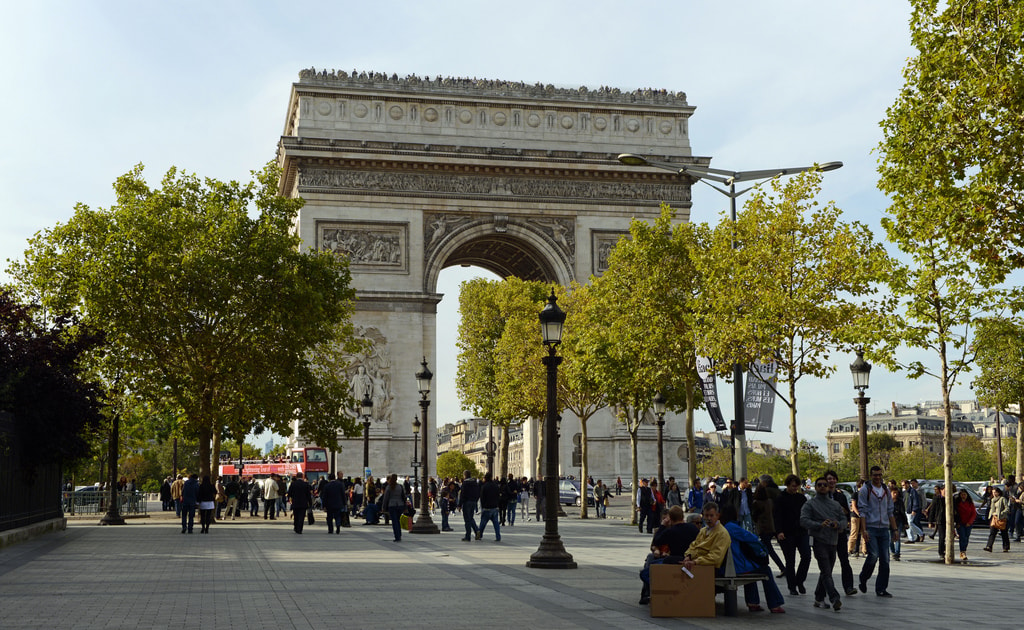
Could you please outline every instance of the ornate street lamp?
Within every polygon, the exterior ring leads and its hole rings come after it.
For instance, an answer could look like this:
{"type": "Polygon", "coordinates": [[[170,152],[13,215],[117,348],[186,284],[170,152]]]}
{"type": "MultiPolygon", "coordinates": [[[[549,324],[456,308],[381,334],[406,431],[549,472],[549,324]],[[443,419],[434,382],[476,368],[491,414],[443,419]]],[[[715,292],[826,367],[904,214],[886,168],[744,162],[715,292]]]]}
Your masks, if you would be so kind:
{"type": "MultiPolygon", "coordinates": [[[[538,549],[525,565],[534,568],[569,569],[578,568],[572,557],[565,549],[558,531],[559,498],[558,479],[559,458],[558,449],[557,368],[563,359],[556,355],[556,347],[561,342],[562,330],[566,315],[557,305],[553,288],[548,302],[539,314],[543,343],[548,347],[548,355],[543,358],[543,363],[547,368],[547,406],[543,429],[544,433],[545,465],[544,475],[545,491],[545,531],[538,549]]],[[[587,480],[583,480],[583,489],[585,494],[587,480]]]]}
{"type": "Polygon", "coordinates": [[[361,402],[360,410],[360,414],[363,418],[363,436],[364,440],[363,449],[363,474],[365,483],[369,468],[369,434],[371,419],[373,412],[373,402],[371,398],[369,389],[367,389],[361,402]]]}
{"type": "MultiPolygon", "coordinates": [[[[844,164],[839,161],[829,162],[815,166],[769,169],[753,171],[732,171],[693,164],[683,165],[650,160],[640,155],[625,153],[618,156],[618,161],[628,166],[648,166],[674,172],[700,181],[729,198],[731,203],[730,219],[734,224],[737,219],[736,199],[759,184],[737,191],[735,186],[737,182],[771,179],[776,177],[814,170],[825,172],[841,168],[844,164]],[[728,189],[712,185],[710,181],[724,184],[728,189]]],[[[735,418],[732,424],[732,441],[734,449],[733,478],[737,480],[747,476],[743,376],[743,366],[737,364],[733,366],[734,386],[734,410],[735,418]]],[[[733,240],[733,249],[737,247],[737,241],[733,240]]]]}
{"type": "Polygon", "coordinates": [[[422,421],[422,429],[421,433],[422,441],[421,459],[422,471],[420,481],[420,512],[411,529],[411,533],[418,534],[440,534],[439,528],[433,522],[429,513],[428,492],[426,491],[428,484],[428,429],[429,425],[427,412],[429,405],[428,397],[433,376],[428,367],[424,356],[422,363],[422,369],[415,375],[421,397],[420,401],[422,421]]]}
{"type": "Polygon", "coordinates": [[[866,405],[870,402],[870,398],[865,397],[864,390],[868,389],[871,368],[871,364],[864,360],[862,348],[856,350],[857,358],[850,366],[855,389],[859,392],[858,397],[853,400],[858,406],[860,477],[866,481],[869,479],[868,472],[866,405]]]}
{"type": "Polygon", "coordinates": [[[667,407],[667,401],[660,391],[653,398],[653,404],[655,412],[657,416],[657,441],[658,477],[659,483],[663,484],[663,492],[667,492],[667,488],[664,487],[665,481],[665,476],[663,454],[663,428],[665,423],[664,418],[667,407]]]}
{"type": "MultiPolygon", "coordinates": [[[[419,478],[418,476],[419,462],[417,454],[419,443],[419,434],[421,425],[418,416],[414,416],[412,425],[414,441],[413,444],[413,456],[411,461],[411,465],[413,469],[413,479],[418,483],[419,478]]],[[[413,503],[415,506],[418,502],[419,493],[414,485],[413,503]]]]}

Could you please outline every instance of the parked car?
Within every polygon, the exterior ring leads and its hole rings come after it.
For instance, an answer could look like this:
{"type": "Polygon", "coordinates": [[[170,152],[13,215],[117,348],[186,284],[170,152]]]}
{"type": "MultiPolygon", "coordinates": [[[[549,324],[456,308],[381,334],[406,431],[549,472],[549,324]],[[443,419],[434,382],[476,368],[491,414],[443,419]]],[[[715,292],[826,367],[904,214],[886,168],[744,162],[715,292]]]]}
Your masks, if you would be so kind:
{"type": "MultiPolygon", "coordinates": [[[[559,479],[559,503],[566,505],[570,505],[581,506],[582,502],[580,494],[581,483],[577,480],[563,479],[559,479]]],[[[593,485],[587,484],[587,502],[588,506],[594,506],[593,491],[593,485]]]]}
{"type": "MultiPolygon", "coordinates": [[[[978,514],[975,521],[972,525],[976,527],[983,526],[988,527],[988,505],[984,504],[982,496],[972,488],[970,484],[961,484],[957,482],[952,482],[958,493],[962,489],[966,491],[971,499],[974,503],[978,514]]],[[[925,508],[929,505],[934,498],[935,490],[940,481],[926,481],[919,484],[925,492],[925,508]]]]}

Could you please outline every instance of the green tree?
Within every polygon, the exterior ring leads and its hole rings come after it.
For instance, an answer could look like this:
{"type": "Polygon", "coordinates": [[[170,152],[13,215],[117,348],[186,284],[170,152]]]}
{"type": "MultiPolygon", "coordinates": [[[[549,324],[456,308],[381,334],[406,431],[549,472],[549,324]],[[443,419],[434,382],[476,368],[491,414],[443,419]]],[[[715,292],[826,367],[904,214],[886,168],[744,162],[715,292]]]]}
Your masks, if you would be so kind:
{"type": "Polygon", "coordinates": [[[40,322],[38,308],[20,304],[9,290],[0,290],[0,411],[12,413],[19,440],[21,466],[29,481],[37,465],[55,462],[72,464],[86,457],[91,451],[90,436],[99,429],[101,422],[102,397],[99,386],[83,373],[79,364],[80,357],[100,347],[101,338],[68,318],[60,317],[47,326],[40,322]]]}
{"type": "MultiPolygon", "coordinates": [[[[589,479],[589,455],[587,422],[597,412],[607,406],[606,399],[588,363],[581,341],[589,328],[601,323],[589,319],[595,312],[586,305],[592,297],[589,285],[580,285],[574,282],[567,293],[558,300],[561,307],[566,313],[562,339],[559,349],[563,362],[558,371],[558,393],[561,404],[579,418],[581,429],[581,479],[589,479]]],[[[580,516],[584,519],[589,518],[587,501],[581,501],[580,516]]]]}
{"type": "MultiPolygon", "coordinates": [[[[893,434],[884,432],[868,432],[867,437],[868,466],[881,466],[887,475],[891,474],[891,466],[893,455],[901,451],[902,447],[893,434]]],[[[860,450],[859,441],[854,441],[849,448],[843,452],[842,461],[839,465],[844,478],[855,479],[860,477],[860,468],[859,464],[860,450]]]]}
{"type": "Polygon", "coordinates": [[[955,447],[954,464],[952,470],[952,478],[959,481],[986,480],[995,475],[996,469],[994,452],[987,448],[977,436],[966,436],[956,440],[955,447]]]}
{"type": "MultiPolygon", "coordinates": [[[[756,191],[735,222],[723,222],[702,237],[708,249],[696,258],[698,270],[704,277],[699,309],[700,325],[696,327],[698,347],[731,375],[731,365],[752,365],[755,361],[776,362],[778,385],[767,383],[789,410],[791,470],[800,475],[797,424],[797,382],[805,376],[828,378],[836,369],[829,359],[833,350],[850,348],[848,328],[851,321],[874,322],[875,307],[864,299],[876,292],[876,282],[885,276],[891,261],[864,224],[842,222],[840,210],[833,201],[820,206],[816,199],[820,191],[821,173],[808,171],[756,191]]],[[[759,378],[753,370],[747,378],[759,378]]]]}
{"type": "MultiPolygon", "coordinates": [[[[973,344],[976,351],[976,358],[980,373],[972,382],[980,401],[1004,413],[1015,402],[1020,410],[1024,410],[1024,328],[1019,321],[1005,318],[987,318],[978,320],[973,344]]],[[[1024,442],[1016,440],[1016,450],[1008,452],[1003,461],[1015,461],[1014,470],[1019,474],[1024,468],[1024,442]]],[[[1005,444],[1010,440],[1003,440],[1005,453],[1005,444]]]]}
{"type": "Polygon", "coordinates": [[[902,241],[917,238],[916,227],[920,221],[933,225],[936,238],[966,253],[966,258],[1000,279],[1010,269],[1024,267],[1024,161],[1024,72],[1024,4],[1014,0],[953,0],[941,3],[936,0],[911,0],[910,36],[917,53],[904,68],[904,86],[882,123],[884,138],[880,145],[879,188],[891,198],[893,215],[917,220],[900,221],[891,228],[900,232],[902,241]]]}
{"type": "Polygon", "coordinates": [[[461,404],[479,417],[486,418],[501,430],[500,475],[507,476],[509,429],[531,417],[543,417],[545,409],[545,373],[541,365],[542,348],[537,317],[549,289],[542,283],[524,281],[513,277],[498,281],[479,278],[463,282],[460,288],[460,311],[462,318],[459,326],[457,383],[461,404]]]}
{"type": "Polygon", "coordinates": [[[887,477],[899,479],[935,479],[943,477],[942,457],[940,453],[925,450],[920,447],[914,447],[910,449],[894,451],[890,456],[889,467],[886,472],[887,477]]]}
{"type": "MultiPolygon", "coordinates": [[[[674,223],[675,213],[668,205],[662,204],[660,217],[652,223],[635,219],[630,226],[630,238],[621,240],[615,247],[606,282],[616,283],[616,274],[628,283],[617,288],[628,292],[631,305],[643,319],[642,328],[638,332],[658,347],[648,347],[649,372],[654,389],[665,397],[668,409],[685,413],[684,428],[688,449],[688,476],[691,486],[697,482],[697,460],[694,427],[694,411],[703,401],[696,365],[697,350],[695,345],[696,305],[702,294],[702,279],[694,259],[704,254],[699,248],[694,228],[690,223],[674,223]]],[[[601,325],[598,318],[592,325],[601,325]]]]}
{"type": "Polygon", "coordinates": [[[9,268],[24,293],[36,295],[53,312],[76,311],[85,323],[104,331],[111,350],[95,361],[108,386],[124,395],[120,409],[130,407],[129,399],[145,401],[158,409],[181,416],[181,434],[198,439],[201,473],[210,475],[220,435],[226,430],[288,433],[297,417],[304,437],[326,446],[336,446],[338,432],[352,433],[356,425],[337,410],[352,405],[343,376],[322,358],[355,349],[350,320],[354,296],[346,262],[327,253],[301,252],[293,224],[303,201],[277,195],[278,169],[269,165],[246,185],[205,180],[170,169],[159,189],[151,189],[143,179],[141,165],[115,181],[116,205],[96,211],[80,203],[69,222],[46,230],[32,239],[24,260],[9,268]]]}
{"type": "Polygon", "coordinates": [[[452,478],[459,480],[463,479],[464,471],[469,470],[474,478],[479,478],[480,474],[472,460],[460,451],[448,451],[437,457],[437,474],[439,479],[452,478]]]}

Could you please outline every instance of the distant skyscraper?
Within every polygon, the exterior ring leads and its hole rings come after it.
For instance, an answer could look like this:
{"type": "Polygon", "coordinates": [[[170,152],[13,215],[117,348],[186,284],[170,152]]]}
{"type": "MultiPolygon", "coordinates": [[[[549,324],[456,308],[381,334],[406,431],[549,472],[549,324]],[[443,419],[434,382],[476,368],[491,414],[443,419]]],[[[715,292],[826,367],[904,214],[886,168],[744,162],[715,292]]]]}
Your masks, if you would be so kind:
{"type": "Polygon", "coordinates": [[[265,445],[264,453],[269,453],[273,450],[275,446],[273,438],[270,438],[265,445]]]}

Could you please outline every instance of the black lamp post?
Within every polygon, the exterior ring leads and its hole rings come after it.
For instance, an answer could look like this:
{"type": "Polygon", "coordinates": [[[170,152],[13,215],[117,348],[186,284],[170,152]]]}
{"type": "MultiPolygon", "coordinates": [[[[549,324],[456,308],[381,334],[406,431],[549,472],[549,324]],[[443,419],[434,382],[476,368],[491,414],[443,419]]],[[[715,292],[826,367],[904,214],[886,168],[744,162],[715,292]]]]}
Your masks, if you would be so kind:
{"type": "Polygon", "coordinates": [[[862,349],[858,348],[856,352],[857,358],[850,366],[855,388],[860,393],[854,400],[858,407],[859,440],[860,460],[860,475],[863,480],[868,480],[867,426],[866,421],[866,405],[870,402],[870,398],[865,397],[864,392],[868,387],[871,368],[871,364],[864,360],[862,349]]]}
{"type": "Polygon", "coordinates": [[[428,430],[429,424],[428,420],[429,394],[433,375],[430,371],[424,357],[422,363],[422,369],[415,375],[418,385],[418,390],[421,395],[420,401],[422,421],[421,463],[422,469],[420,480],[420,512],[412,526],[411,533],[418,534],[439,534],[440,530],[432,520],[429,511],[428,494],[426,490],[428,486],[428,430]]]}
{"type": "Polygon", "coordinates": [[[493,439],[493,423],[489,423],[488,430],[488,439],[485,450],[487,465],[487,470],[494,479],[494,463],[496,451],[496,444],[493,439]]]}
{"type": "Polygon", "coordinates": [[[667,492],[667,488],[664,487],[665,481],[665,477],[663,453],[663,438],[664,416],[666,412],[667,405],[667,401],[659,391],[653,399],[653,404],[655,412],[657,416],[657,439],[658,479],[662,486],[663,492],[667,492]]]}
{"type": "MultiPolygon", "coordinates": [[[[825,172],[841,168],[844,164],[839,161],[829,162],[815,166],[769,169],[753,171],[732,171],[694,164],[675,164],[650,160],[640,155],[625,153],[618,156],[618,161],[628,166],[649,166],[687,176],[702,182],[730,199],[730,218],[734,224],[737,219],[736,199],[754,188],[757,184],[738,191],[735,184],[741,182],[767,179],[814,170],[825,172]],[[728,189],[715,186],[711,181],[723,184],[728,189]]],[[[744,402],[743,375],[743,366],[736,363],[733,367],[734,387],[734,420],[732,424],[732,441],[734,454],[733,469],[733,478],[737,480],[747,476],[744,402]]],[[[738,246],[735,239],[732,244],[734,249],[738,246]]]]}
{"type": "MultiPolygon", "coordinates": [[[[543,428],[544,434],[545,464],[544,476],[545,490],[545,531],[538,549],[525,565],[534,568],[569,569],[578,568],[572,557],[565,549],[558,531],[559,496],[558,481],[558,448],[557,367],[563,359],[556,355],[556,347],[560,343],[566,314],[556,304],[553,288],[548,303],[539,314],[543,343],[548,347],[548,355],[542,359],[547,369],[547,410],[543,428]]],[[[586,481],[582,480],[582,489],[586,490],[586,481]]]]}
{"type": "Polygon", "coordinates": [[[413,456],[411,461],[411,465],[413,469],[413,479],[417,482],[414,484],[413,501],[413,505],[417,505],[419,494],[417,487],[419,478],[418,474],[419,464],[418,454],[419,442],[419,433],[421,425],[418,416],[414,416],[412,425],[414,441],[413,444],[413,456]]]}
{"type": "MultiPolygon", "coordinates": [[[[369,433],[373,408],[373,402],[370,396],[369,389],[364,394],[361,404],[360,412],[363,419],[364,436],[363,451],[363,482],[366,483],[369,476],[369,433]]],[[[364,502],[367,495],[364,491],[364,502]]]]}

